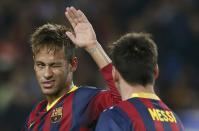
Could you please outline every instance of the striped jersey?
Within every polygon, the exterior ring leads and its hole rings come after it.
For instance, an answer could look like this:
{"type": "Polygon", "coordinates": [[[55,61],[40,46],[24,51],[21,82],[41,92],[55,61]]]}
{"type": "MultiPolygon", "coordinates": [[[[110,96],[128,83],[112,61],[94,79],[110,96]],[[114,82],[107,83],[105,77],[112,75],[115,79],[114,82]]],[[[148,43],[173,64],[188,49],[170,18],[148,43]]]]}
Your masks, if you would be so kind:
{"type": "Polygon", "coordinates": [[[115,106],[108,109],[103,112],[100,117],[96,128],[96,131],[184,131],[183,125],[182,124],[180,120],[173,111],[172,111],[154,94],[145,93],[141,93],[139,94],[133,94],[133,97],[127,100],[120,103],[115,106]]]}
{"type": "Polygon", "coordinates": [[[92,130],[95,126],[100,113],[106,108],[110,107],[121,101],[121,98],[115,86],[114,85],[111,72],[112,70],[112,66],[110,63],[108,66],[104,67],[101,71],[108,85],[109,89],[110,90],[103,90],[92,87],[84,86],[80,87],[74,91],[66,94],[58,100],[56,104],[49,110],[46,109],[48,103],[47,100],[44,100],[39,103],[32,111],[29,116],[26,122],[24,129],[26,131],[83,131],[92,130]]]}

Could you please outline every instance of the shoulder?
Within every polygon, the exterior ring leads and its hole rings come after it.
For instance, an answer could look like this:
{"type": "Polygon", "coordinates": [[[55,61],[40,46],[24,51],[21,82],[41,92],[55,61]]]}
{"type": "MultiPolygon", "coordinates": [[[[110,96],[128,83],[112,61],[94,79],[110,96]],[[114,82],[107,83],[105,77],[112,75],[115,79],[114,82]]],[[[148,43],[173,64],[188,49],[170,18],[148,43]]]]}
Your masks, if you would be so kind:
{"type": "Polygon", "coordinates": [[[29,123],[33,120],[34,120],[37,115],[38,111],[39,112],[46,107],[47,101],[45,100],[43,100],[41,101],[34,106],[33,106],[32,110],[27,118],[27,123],[29,123]]]}
{"type": "Polygon", "coordinates": [[[42,100],[40,101],[35,103],[32,107],[32,111],[42,107],[42,105],[46,104],[47,101],[46,100],[42,100]]]}
{"type": "Polygon", "coordinates": [[[85,91],[89,91],[93,92],[98,91],[105,91],[107,90],[103,90],[103,89],[92,86],[79,86],[77,91],[82,91],[80,92],[85,91]]]}
{"type": "Polygon", "coordinates": [[[91,86],[80,86],[75,93],[76,94],[78,95],[89,96],[91,95],[92,96],[102,92],[106,92],[108,90],[102,90],[102,89],[91,86]]]}
{"type": "Polygon", "coordinates": [[[132,103],[128,101],[123,101],[121,102],[120,103],[105,110],[104,109],[103,115],[104,117],[108,117],[107,116],[115,121],[120,122],[118,123],[123,123],[128,124],[132,123],[131,119],[134,117],[135,117],[133,112],[131,112],[135,109],[131,107],[134,107],[134,103],[132,103]]]}
{"type": "Polygon", "coordinates": [[[35,114],[35,113],[40,111],[46,107],[47,103],[47,101],[45,100],[43,100],[34,105],[32,110],[31,113],[31,114],[35,114]]]}
{"type": "Polygon", "coordinates": [[[78,104],[76,105],[83,104],[85,103],[86,104],[89,102],[96,96],[100,93],[104,91],[103,90],[95,87],[89,86],[80,86],[74,93],[74,101],[73,99],[74,103],[78,104]]]}
{"type": "Polygon", "coordinates": [[[128,117],[124,111],[120,108],[119,107],[118,105],[114,106],[113,106],[109,108],[104,110],[102,114],[103,116],[109,119],[111,119],[118,123],[118,122],[121,123],[127,123],[128,121],[128,117]]]}
{"type": "Polygon", "coordinates": [[[100,115],[98,127],[107,126],[111,127],[111,129],[129,130],[132,126],[131,122],[127,115],[117,106],[113,106],[109,108],[103,111],[104,112],[100,115]]]}

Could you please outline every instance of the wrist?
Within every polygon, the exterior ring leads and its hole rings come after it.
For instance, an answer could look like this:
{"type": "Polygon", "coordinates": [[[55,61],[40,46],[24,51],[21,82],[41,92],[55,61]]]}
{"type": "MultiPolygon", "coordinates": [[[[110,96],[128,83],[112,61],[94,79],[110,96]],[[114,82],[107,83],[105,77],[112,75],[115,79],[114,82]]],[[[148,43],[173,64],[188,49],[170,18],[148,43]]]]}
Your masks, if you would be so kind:
{"type": "Polygon", "coordinates": [[[86,47],[85,46],[85,50],[89,53],[91,53],[98,49],[101,45],[97,42],[99,41],[94,41],[93,43],[86,47]]]}

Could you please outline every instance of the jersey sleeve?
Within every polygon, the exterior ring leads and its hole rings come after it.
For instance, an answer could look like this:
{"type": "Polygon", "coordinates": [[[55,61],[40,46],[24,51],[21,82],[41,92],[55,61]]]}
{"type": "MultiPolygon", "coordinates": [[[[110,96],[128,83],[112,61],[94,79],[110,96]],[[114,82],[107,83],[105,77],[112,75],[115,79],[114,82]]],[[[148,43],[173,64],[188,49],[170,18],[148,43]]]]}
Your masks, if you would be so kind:
{"type": "Polygon", "coordinates": [[[101,69],[101,72],[108,86],[108,89],[106,90],[99,91],[95,96],[90,102],[87,109],[89,110],[92,115],[91,114],[90,119],[92,122],[97,120],[98,119],[101,112],[106,109],[112,106],[117,104],[121,101],[121,97],[113,81],[112,74],[112,64],[110,64],[105,67],[101,69]]]}
{"type": "Polygon", "coordinates": [[[108,86],[108,90],[110,94],[112,102],[114,103],[112,104],[116,104],[120,102],[121,101],[121,97],[118,91],[118,90],[115,85],[113,80],[112,73],[112,65],[110,62],[110,64],[106,66],[100,70],[103,77],[106,82],[107,86],[108,86]]]}
{"type": "MultiPolygon", "coordinates": [[[[105,99],[111,100],[111,104],[116,104],[120,102],[121,100],[121,96],[117,89],[113,80],[112,73],[112,65],[110,62],[110,64],[101,69],[101,73],[108,87],[108,97],[105,97],[105,99]]],[[[104,97],[103,94],[102,96],[104,97]]]]}

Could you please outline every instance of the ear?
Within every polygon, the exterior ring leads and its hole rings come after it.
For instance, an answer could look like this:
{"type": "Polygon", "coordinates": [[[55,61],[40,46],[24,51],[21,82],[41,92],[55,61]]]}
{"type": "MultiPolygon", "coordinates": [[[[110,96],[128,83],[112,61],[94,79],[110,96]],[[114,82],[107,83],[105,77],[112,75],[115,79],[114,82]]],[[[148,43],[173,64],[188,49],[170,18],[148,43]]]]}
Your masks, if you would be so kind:
{"type": "Polygon", "coordinates": [[[77,57],[73,57],[71,63],[70,62],[71,68],[72,73],[73,72],[76,71],[78,63],[77,57]]]}
{"type": "Polygon", "coordinates": [[[154,75],[155,81],[159,76],[159,68],[157,64],[156,65],[154,71],[154,75]]]}
{"type": "Polygon", "coordinates": [[[113,79],[115,82],[119,81],[119,73],[115,67],[113,65],[112,71],[112,75],[113,79]]]}

